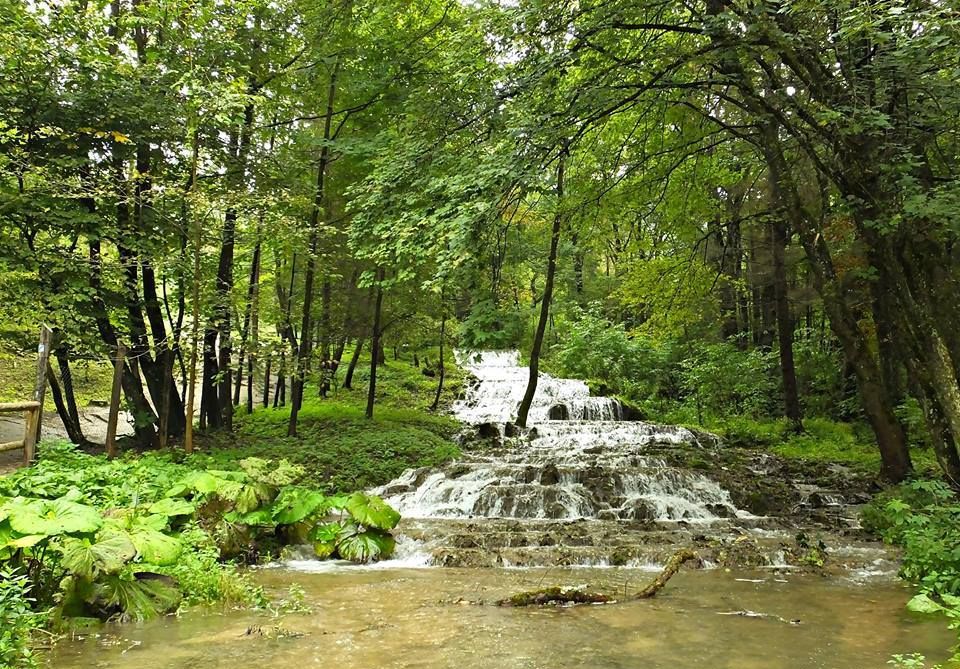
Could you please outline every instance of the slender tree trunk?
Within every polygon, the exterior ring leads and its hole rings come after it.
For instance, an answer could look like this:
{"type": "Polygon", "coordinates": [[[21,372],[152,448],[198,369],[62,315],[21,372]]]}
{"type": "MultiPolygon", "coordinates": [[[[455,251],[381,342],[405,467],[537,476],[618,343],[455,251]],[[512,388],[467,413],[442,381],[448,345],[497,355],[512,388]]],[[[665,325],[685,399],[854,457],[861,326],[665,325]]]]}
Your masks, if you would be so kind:
{"type": "Polygon", "coordinates": [[[72,415],[52,367],[48,361],[47,372],[47,380],[56,409],[71,442],[82,447],[89,443],[84,436],[79,418],[72,415]]]}
{"type": "MultiPolygon", "coordinates": [[[[385,278],[385,272],[383,268],[379,268],[377,274],[377,286],[371,342],[371,351],[382,353],[381,330],[381,321],[383,290],[382,284],[385,278]]],[[[373,419],[377,376],[378,354],[371,355],[370,372],[366,410],[365,414],[368,419],[373,419]]]]}
{"type": "MultiPolygon", "coordinates": [[[[439,374],[438,383],[434,399],[430,409],[435,411],[438,407],[443,388],[445,376],[444,351],[444,346],[446,322],[446,310],[444,304],[442,311],[439,345],[439,374]]],[[[443,302],[443,295],[441,292],[441,302],[443,302]]]]}
{"type": "Polygon", "coordinates": [[[264,408],[268,408],[269,406],[271,383],[271,371],[273,356],[272,352],[268,352],[265,366],[264,383],[262,404],[264,408]]]}
{"type": "Polygon", "coordinates": [[[364,338],[357,338],[355,347],[351,356],[346,373],[343,385],[344,388],[348,389],[352,389],[352,382],[355,370],[360,357],[364,342],[364,338]]]}
{"type": "Polygon", "coordinates": [[[556,189],[557,209],[554,215],[547,269],[547,273],[540,313],[530,357],[529,377],[526,389],[518,410],[517,419],[517,425],[523,429],[527,426],[528,414],[537,389],[538,379],[539,360],[547,323],[549,319],[556,269],[558,248],[563,219],[564,193],[564,174],[566,154],[566,148],[558,160],[556,189]]]}
{"type": "MultiPolygon", "coordinates": [[[[54,348],[53,352],[58,364],[62,381],[62,395],[67,418],[76,426],[75,434],[69,434],[72,442],[82,445],[87,442],[82,433],[82,425],[76,400],[72,373],[70,365],[70,350],[68,345],[61,340],[54,348]]],[[[61,414],[61,419],[67,426],[67,422],[61,414]]]]}
{"type": "Polygon", "coordinates": [[[320,213],[325,201],[325,181],[330,160],[329,143],[331,138],[334,103],[339,65],[339,59],[334,65],[329,84],[324,125],[324,143],[322,147],[318,166],[313,206],[311,210],[309,252],[306,270],[300,347],[295,360],[295,374],[291,386],[291,411],[288,426],[288,436],[296,436],[298,415],[302,403],[304,383],[308,372],[312,345],[312,323],[313,287],[316,270],[319,241],[319,225],[320,213]]]}
{"type": "MultiPolygon", "coordinates": [[[[197,379],[197,369],[200,328],[200,282],[202,243],[202,225],[199,219],[195,223],[193,257],[191,333],[190,350],[189,374],[186,384],[187,401],[184,449],[187,454],[192,453],[194,449],[193,436],[193,428],[196,400],[195,395],[197,379]]],[[[196,129],[192,137],[192,155],[190,179],[185,190],[182,208],[185,224],[189,219],[189,211],[188,196],[196,180],[199,155],[199,135],[196,129]]]]}

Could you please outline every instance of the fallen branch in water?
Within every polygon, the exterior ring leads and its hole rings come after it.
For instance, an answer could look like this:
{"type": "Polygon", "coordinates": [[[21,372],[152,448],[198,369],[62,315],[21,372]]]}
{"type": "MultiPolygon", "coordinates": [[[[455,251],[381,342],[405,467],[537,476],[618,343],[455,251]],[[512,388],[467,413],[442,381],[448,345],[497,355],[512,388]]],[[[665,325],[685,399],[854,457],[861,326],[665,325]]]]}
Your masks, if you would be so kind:
{"type": "MultiPolygon", "coordinates": [[[[570,605],[608,603],[617,603],[615,599],[602,593],[591,592],[578,588],[549,587],[541,589],[519,593],[508,598],[497,601],[496,605],[504,607],[515,607],[538,606],[550,604],[565,604],[570,605]]],[[[679,570],[684,563],[698,558],[697,554],[689,549],[682,549],[672,556],[658,576],[640,591],[626,599],[630,600],[643,599],[654,597],[679,570]]]]}

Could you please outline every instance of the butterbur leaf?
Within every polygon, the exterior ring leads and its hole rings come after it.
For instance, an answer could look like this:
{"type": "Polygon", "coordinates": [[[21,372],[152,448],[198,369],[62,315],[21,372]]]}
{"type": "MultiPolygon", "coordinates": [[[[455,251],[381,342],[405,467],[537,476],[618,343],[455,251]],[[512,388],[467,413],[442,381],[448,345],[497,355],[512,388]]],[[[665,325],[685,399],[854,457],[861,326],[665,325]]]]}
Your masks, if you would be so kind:
{"type": "Polygon", "coordinates": [[[98,599],[102,600],[108,607],[119,607],[127,616],[140,620],[148,619],[173,610],[179,605],[181,595],[177,589],[161,580],[142,578],[140,574],[136,576],[126,573],[107,576],[96,588],[98,599]]]}
{"type": "Polygon", "coordinates": [[[273,505],[274,513],[274,519],[278,524],[287,525],[299,522],[316,513],[321,513],[326,510],[326,498],[321,492],[301,488],[289,487],[282,490],[273,505]]]}
{"type": "Polygon", "coordinates": [[[354,562],[365,563],[390,558],[395,548],[395,540],[389,533],[373,529],[370,529],[362,532],[348,533],[342,535],[337,545],[337,551],[343,558],[354,562]]]}
{"type": "Polygon", "coordinates": [[[65,541],[62,550],[62,566],[75,575],[91,580],[102,574],[113,574],[119,572],[125,564],[134,558],[136,554],[136,549],[129,538],[120,534],[110,534],[93,543],[86,539],[69,539],[65,541]]]}
{"type": "Polygon", "coordinates": [[[337,543],[339,537],[344,528],[340,523],[328,523],[314,528],[309,532],[308,537],[313,543],[315,552],[320,559],[325,559],[331,556],[336,551],[337,543]]]}
{"type": "Polygon", "coordinates": [[[366,527],[387,530],[393,529],[400,520],[400,514],[379,497],[357,492],[350,496],[346,502],[345,508],[356,522],[366,527]]]}
{"type": "Polygon", "coordinates": [[[272,506],[258,508],[248,513],[230,512],[224,515],[224,519],[231,523],[236,523],[246,525],[267,526],[271,526],[275,525],[274,516],[274,511],[272,506]]]}
{"type": "Polygon", "coordinates": [[[175,538],[154,530],[141,528],[131,531],[129,538],[135,547],[138,555],[143,562],[160,566],[175,564],[183,548],[181,542],[175,538]]]}
{"type": "Polygon", "coordinates": [[[191,515],[195,512],[195,505],[187,500],[171,498],[165,498],[151,504],[147,508],[150,513],[168,517],[191,515]]]}
{"type": "Polygon", "coordinates": [[[341,510],[346,508],[346,504],[350,497],[349,495],[342,494],[338,494],[327,498],[330,510],[341,510]]]}
{"type": "Polygon", "coordinates": [[[24,535],[42,534],[52,536],[67,534],[82,534],[93,533],[101,527],[103,520],[99,513],[92,507],[60,499],[48,500],[17,498],[10,502],[9,515],[8,519],[13,530],[24,535]]]}
{"type": "Polygon", "coordinates": [[[256,509],[265,503],[270,502],[273,496],[273,490],[264,484],[254,483],[249,484],[244,484],[237,495],[234,500],[236,510],[241,513],[248,513],[256,509]]]}
{"type": "Polygon", "coordinates": [[[921,593],[915,596],[908,602],[907,607],[910,611],[921,613],[938,613],[942,611],[943,607],[932,599],[926,594],[921,593]]]}
{"type": "Polygon", "coordinates": [[[953,609],[960,610],[960,597],[953,595],[944,593],[940,595],[940,596],[945,604],[953,609]]]}
{"type": "Polygon", "coordinates": [[[44,540],[49,538],[48,535],[27,535],[14,538],[10,537],[4,546],[16,549],[29,548],[34,546],[44,540]]]}

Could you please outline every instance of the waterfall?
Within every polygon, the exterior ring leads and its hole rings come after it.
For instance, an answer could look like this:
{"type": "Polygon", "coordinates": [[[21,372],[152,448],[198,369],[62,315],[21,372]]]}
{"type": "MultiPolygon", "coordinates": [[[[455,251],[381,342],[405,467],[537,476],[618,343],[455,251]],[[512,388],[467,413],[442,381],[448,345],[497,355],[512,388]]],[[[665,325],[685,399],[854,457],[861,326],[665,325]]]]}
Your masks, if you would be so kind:
{"type": "MultiPolygon", "coordinates": [[[[439,469],[413,469],[376,491],[407,518],[486,518],[570,520],[574,519],[708,522],[731,517],[750,517],[735,507],[728,492],[701,473],[671,466],[650,453],[651,447],[702,448],[694,434],[685,428],[622,420],[623,413],[616,399],[591,396],[585,382],[541,374],[529,415],[529,434],[504,440],[502,447],[489,451],[467,452],[461,460],[439,469]]],[[[515,417],[529,377],[529,368],[520,365],[517,351],[495,351],[456,356],[474,378],[462,399],[453,405],[454,416],[469,426],[492,425],[500,429],[515,417]]]]}

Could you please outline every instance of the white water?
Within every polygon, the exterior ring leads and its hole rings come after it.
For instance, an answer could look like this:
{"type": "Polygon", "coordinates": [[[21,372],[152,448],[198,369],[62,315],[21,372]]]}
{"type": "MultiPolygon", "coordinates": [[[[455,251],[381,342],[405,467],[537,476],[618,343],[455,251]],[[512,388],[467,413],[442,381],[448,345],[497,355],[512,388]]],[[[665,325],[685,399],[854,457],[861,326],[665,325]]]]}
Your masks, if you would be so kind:
{"type": "MultiPolygon", "coordinates": [[[[683,428],[620,420],[624,413],[616,399],[591,396],[585,382],[541,374],[529,415],[530,435],[504,440],[503,447],[488,452],[467,454],[461,461],[437,470],[413,469],[377,491],[406,518],[473,518],[646,520],[710,522],[722,517],[749,516],[734,507],[727,491],[701,474],[670,466],[648,452],[652,446],[699,448],[695,434],[683,428]],[[567,415],[573,420],[550,420],[550,416],[567,415]]],[[[464,423],[502,434],[506,423],[514,419],[526,387],[529,369],[519,365],[517,351],[458,355],[460,361],[478,380],[453,407],[454,415],[464,423]]]]}

